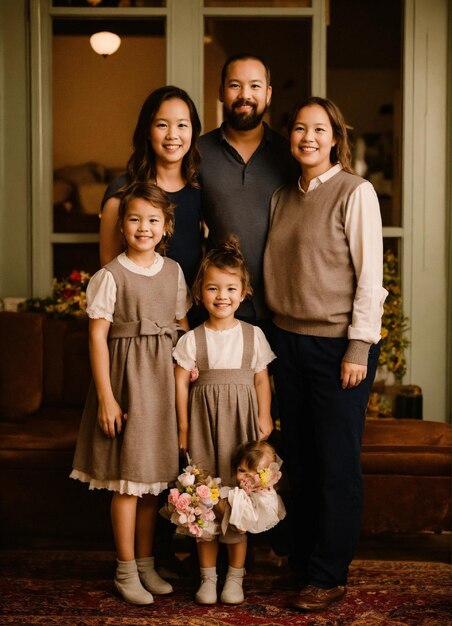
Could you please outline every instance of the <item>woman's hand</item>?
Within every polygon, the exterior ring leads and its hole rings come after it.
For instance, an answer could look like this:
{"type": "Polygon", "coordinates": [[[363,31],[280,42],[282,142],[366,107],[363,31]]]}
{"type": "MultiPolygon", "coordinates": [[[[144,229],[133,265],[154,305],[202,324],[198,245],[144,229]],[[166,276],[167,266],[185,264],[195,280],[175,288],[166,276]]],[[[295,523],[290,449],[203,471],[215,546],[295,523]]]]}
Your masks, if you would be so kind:
{"type": "Polygon", "coordinates": [[[127,414],[124,413],[118,403],[114,399],[107,402],[100,402],[98,410],[98,422],[101,429],[107,437],[113,438],[122,431],[123,421],[127,420],[127,414]]]}
{"type": "Polygon", "coordinates": [[[356,387],[366,378],[367,374],[367,366],[360,365],[352,363],[346,361],[342,361],[341,368],[341,375],[342,387],[343,389],[356,387]]]}

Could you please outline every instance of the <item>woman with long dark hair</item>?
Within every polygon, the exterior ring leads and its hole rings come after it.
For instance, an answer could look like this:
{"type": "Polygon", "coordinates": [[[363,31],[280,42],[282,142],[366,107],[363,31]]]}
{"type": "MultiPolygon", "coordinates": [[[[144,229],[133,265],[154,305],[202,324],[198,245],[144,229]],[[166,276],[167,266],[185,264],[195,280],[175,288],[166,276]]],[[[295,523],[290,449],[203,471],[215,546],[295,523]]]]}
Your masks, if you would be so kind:
{"type": "Polygon", "coordinates": [[[126,186],[134,182],[152,182],[164,190],[175,205],[175,231],[166,254],[181,265],[188,285],[192,284],[201,259],[201,196],[197,178],[200,159],[197,142],[201,129],[200,121],[193,101],[185,91],[175,86],[165,86],[152,91],[142,106],[133,136],[133,151],[128,161],[126,173],[111,182],[103,198],[100,231],[100,255],[101,265],[108,263],[124,249],[124,241],[118,226],[118,209],[122,193],[126,186]]]}

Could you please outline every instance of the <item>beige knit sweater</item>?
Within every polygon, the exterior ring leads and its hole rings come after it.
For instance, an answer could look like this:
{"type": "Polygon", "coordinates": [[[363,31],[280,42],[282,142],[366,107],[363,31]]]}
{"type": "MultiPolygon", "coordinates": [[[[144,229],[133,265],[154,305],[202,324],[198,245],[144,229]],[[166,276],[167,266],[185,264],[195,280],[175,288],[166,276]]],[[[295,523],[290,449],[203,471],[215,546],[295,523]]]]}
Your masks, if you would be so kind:
{"type": "MultiPolygon", "coordinates": [[[[270,228],[264,258],[264,272],[266,303],[274,314],[274,322],[278,327],[294,333],[324,337],[346,337],[348,327],[351,323],[356,281],[348,243],[344,229],[347,198],[363,181],[361,177],[342,171],[308,193],[302,193],[296,184],[279,188],[272,197],[270,228]]],[[[348,361],[366,365],[370,344],[362,341],[352,340],[344,357],[348,361]]]]}

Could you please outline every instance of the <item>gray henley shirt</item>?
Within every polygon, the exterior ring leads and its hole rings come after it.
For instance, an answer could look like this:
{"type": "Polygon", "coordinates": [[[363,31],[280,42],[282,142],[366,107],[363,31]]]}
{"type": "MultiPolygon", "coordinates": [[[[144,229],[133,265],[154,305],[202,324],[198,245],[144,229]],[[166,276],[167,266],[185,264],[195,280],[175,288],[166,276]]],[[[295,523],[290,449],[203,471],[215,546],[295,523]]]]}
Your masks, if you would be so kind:
{"type": "Polygon", "coordinates": [[[200,180],[202,188],[203,208],[204,219],[209,229],[208,249],[216,246],[230,234],[235,234],[239,239],[242,251],[250,273],[254,294],[252,298],[243,302],[238,311],[239,316],[252,321],[270,318],[270,313],[264,302],[263,283],[263,255],[268,230],[270,201],[274,190],[281,185],[295,180],[300,174],[299,166],[291,154],[289,141],[264,123],[264,135],[261,143],[246,164],[238,152],[227,142],[223,129],[224,125],[202,136],[199,141],[201,155],[200,180]]]}

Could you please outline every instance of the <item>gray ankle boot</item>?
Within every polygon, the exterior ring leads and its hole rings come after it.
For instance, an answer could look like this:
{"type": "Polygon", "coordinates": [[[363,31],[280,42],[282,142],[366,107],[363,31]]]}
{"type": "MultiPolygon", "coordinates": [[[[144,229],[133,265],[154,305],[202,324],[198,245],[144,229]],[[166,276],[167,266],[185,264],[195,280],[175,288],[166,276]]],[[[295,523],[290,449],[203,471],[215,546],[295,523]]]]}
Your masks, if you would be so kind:
{"type": "Polygon", "coordinates": [[[117,560],[117,567],[114,582],[116,588],[123,598],[128,602],[133,604],[144,605],[152,604],[154,601],[152,594],[147,591],[142,585],[138,574],[137,565],[135,560],[129,561],[125,561],[117,560]]]}
{"type": "Polygon", "coordinates": [[[157,595],[163,595],[173,593],[173,587],[159,575],[155,569],[155,562],[154,557],[143,557],[136,559],[137,567],[140,580],[143,586],[149,591],[157,595]]]}
{"type": "Polygon", "coordinates": [[[195,600],[198,604],[209,605],[217,603],[217,575],[215,567],[207,568],[202,568],[201,566],[200,570],[201,584],[195,596],[195,600]]]}
{"type": "Polygon", "coordinates": [[[245,574],[245,568],[236,568],[229,566],[224,586],[220,597],[220,601],[225,604],[229,604],[233,605],[242,603],[244,601],[243,584],[243,578],[245,574]]]}

